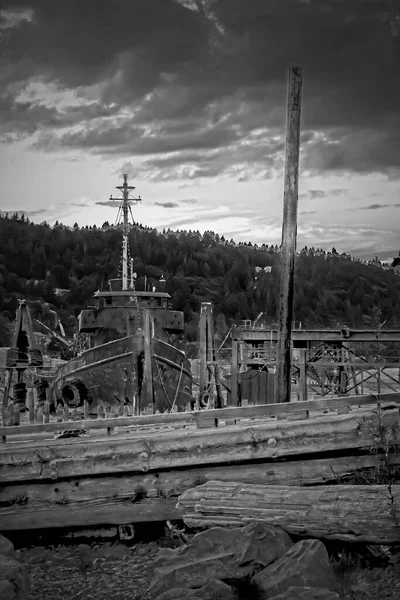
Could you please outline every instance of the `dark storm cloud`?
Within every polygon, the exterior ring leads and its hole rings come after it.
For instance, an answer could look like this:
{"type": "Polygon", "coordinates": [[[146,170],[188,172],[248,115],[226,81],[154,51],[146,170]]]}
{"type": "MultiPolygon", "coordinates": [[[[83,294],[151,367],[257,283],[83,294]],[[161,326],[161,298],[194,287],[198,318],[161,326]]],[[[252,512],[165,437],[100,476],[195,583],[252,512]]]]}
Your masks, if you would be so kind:
{"type": "MultiPolygon", "coordinates": [[[[169,159],[177,168],[182,151],[199,151],[195,169],[187,170],[190,177],[209,176],[232,171],[232,157],[238,166],[244,164],[238,180],[245,180],[282,166],[276,155],[283,152],[282,144],[265,160],[263,145],[251,138],[253,131],[264,130],[258,141],[268,145],[271,136],[282,135],[285,121],[286,71],[289,64],[301,64],[304,69],[302,168],[315,171],[395,172],[400,166],[400,86],[397,71],[400,57],[399,6],[390,0],[327,0],[323,2],[292,0],[223,0],[210,1],[140,0],[114,0],[112,4],[90,0],[32,0],[25,3],[12,0],[5,5],[9,13],[24,6],[33,7],[33,20],[21,20],[11,31],[2,59],[0,79],[4,105],[0,106],[4,133],[19,138],[40,130],[38,145],[41,149],[80,148],[104,154],[149,155],[176,152],[169,159]],[[91,105],[60,109],[52,107],[15,105],[15,99],[27,80],[36,77],[70,88],[95,100],[91,105]],[[230,149],[213,160],[207,155],[208,150],[230,149]],[[55,134],[54,129],[78,125],[78,129],[55,134]],[[254,152],[247,151],[244,141],[254,144],[254,152]],[[94,86],[89,92],[81,87],[94,86]]],[[[154,158],[154,178],[169,179],[167,162],[154,158]]],[[[177,172],[170,178],[183,176],[177,172]]]]}
{"type": "Polygon", "coordinates": [[[47,133],[40,137],[36,147],[46,149],[49,145],[55,149],[59,146],[77,148],[95,148],[99,151],[105,151],[118,154],[125,153],[141,155],[162,154],[191,149],[205,149],[222,147],[238,140],[238,136],[235,131],[223,125],[200,131],[195,135],[191,132],[183,135],[166,134],[162,131],[157,134],[146,135],[140,127],[114,127],[110,125],[105,128],[94,129],[78,133],[66,134],[60,138],[47,133]]]}
{"type": "MultiPolygon", "coordinates": [[[[331,141],[335,143],[315,142],[310,148],[303,162],[303,167],[319,171],[329,171],[346,170],[351,164],[351,170],[361,173],[367,173],[375,170],[388,172],[400,168],[400,112],[396,127],[391,127],[388,123],[387,128],[379,131],[366,128],[362,130],[342,133],[331,132],[331,141]]],[[[396,119],[392,125],[396,124],[396,119]]]]}
{"type": "Polygon", "coordinates": [[[121,68],[121,77],[118,86],[119,91],[127,90],[133,97],[150,91],[159,80],[162,73],[180,66],[195,58],[207,42],[209,24],[197,14],[187,10],[172,0],[135,0],[128,3],[124,0],[113,0],[112,4],[95,0],[37,0],[27,1],[9,0],[4,7],[10,11],[31,5],[34,11],[34,24],[23,23],[11,35],[7,48],[8,57],[13,59],[15,66],[25,67],[20,75],[43,74],[72,87],[94,83],[100,79],[115,74],[116,68],[121,68]]]}

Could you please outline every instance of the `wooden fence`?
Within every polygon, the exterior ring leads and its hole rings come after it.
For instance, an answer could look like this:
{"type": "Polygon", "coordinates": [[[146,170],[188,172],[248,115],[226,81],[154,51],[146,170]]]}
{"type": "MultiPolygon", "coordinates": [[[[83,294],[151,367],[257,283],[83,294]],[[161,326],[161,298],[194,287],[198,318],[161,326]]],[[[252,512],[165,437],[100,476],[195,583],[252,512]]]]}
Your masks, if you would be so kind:
{"type": "MultiPolygon", "coordinates": [[[[318,413],[332,411],[340,413],[348,412],[352,407],[376,406],[378,402],[378,396],[369,394],[337,397],[325,397],[318,400],[296,402],[277,404],[267,404],[252,406],[230,407],[217,409],[135,416],[123,414],[119,416],[109,416],[104,414],[104,410],[101,406],[98,415],[89,417],[88,408],[86,404],[80,412],[76,409],[70,409],[66,406],[54,415],[49,415],[49,402],[45,403],[44,411],[37,407],[29,408],[29,422],[16,425],[6,425],[3,418],[3,425],[0,429],[0,433],[3,443],[7,443],[7,438],[14,435],[23,436],[35,434],[56,434],[63,430],[75,430],[80,429],[105,431],[109,436],[115,429],[126,428],[142,429],[146,426],[161,427],[169,426],[174,427],[193,426],[198,429],[231,425],[247,420],[268,418],[287,419],[308,419],[310,412],[318,413]]],[[[388,393],[379,395],[379,402],[400,404],[400,393],[388,393]]]]}

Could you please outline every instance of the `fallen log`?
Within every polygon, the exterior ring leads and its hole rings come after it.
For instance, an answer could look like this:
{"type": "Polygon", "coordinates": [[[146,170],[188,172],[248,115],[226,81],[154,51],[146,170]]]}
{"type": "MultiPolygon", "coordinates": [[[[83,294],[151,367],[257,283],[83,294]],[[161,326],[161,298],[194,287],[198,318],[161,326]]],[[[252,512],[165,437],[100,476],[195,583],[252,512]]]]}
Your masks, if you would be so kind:
{"type": "Polygon", "coordinates": [[[258,521],[280,526],[288,532],[296,535],[356,542],[387,544],[400,542],[400,485],[389,486],[381,485],[365,485],[361,486],[347,485],[322,486],[315,488],[241,484],[243,483],[211,481],[185,492],[180,496],[177,506],[187,526],[194,528],[207,528],[215,526],[241,526],[251,521],[258,521]]]}

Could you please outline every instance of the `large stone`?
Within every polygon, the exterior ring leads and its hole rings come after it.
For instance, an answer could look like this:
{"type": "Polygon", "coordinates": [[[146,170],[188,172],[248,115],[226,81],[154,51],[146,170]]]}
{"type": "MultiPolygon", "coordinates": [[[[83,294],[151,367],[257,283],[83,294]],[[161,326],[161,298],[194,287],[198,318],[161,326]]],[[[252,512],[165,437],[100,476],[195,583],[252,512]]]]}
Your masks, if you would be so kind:
{"type": "Polygon", "coordinates": [[[209,581],[206,585],[198,589],[182,588],[175,588],[162,593],[161,595],[157,597],[157,600],[186,600],[186,598],[190,598],[190,600],[237,600],[237,595],[233,588],[226,584],[218,580],[214,579],[209,581]]]}
{"type": "Polygon", "coordinates": [[[174,588],[164,592],[159,596],[158,596],[156,600],[185,600],[188,598],[191,600],[204,600],[198,594],[196,590],[185,588],[174,588]]]}
{"type": "Polygon", "coordinates": [[[318,540],[308,539],[297,542],[286,554],[254,576],[251,581],[260,590],[261,598],[269,599],[285,592],[291,587],[303,588],[321,588],[340,593],[340,587],[330,564],[328,554],[324,545],[318,540]]]}
{"type": "Polygon", "coordinates": [[[216,579],[214,579],[209,581],[206,585],[196,590],[196,594],[198,594],[202,600],[237,600],[237,596],[235,591],[232,587],[216,579]]]}
{"type": "Polygon", "coordinates": [[[285,591],[269,599],[272,600],[339,600],[341,597],[339,593],[329,590],[325,588],[297,587],[292,586],[285,591]]]}
{"type": "Polygon", "coordinates": [[[11,581],[4,580],[0,580],[0,596],[1,600],[15,600],[16,596],[14,586],[9,582],[11,581]]]}
{"type": "Polygon", "coordinates": [[[14,596],[15,600],[26,600],[29,594],[29,582],[27,574],[24,567],[16,560],[9,556],[0,555],[0,571],[2,579],[10,583],[14,591],[14,596]]]}
{"type": "Polygon", "coordinates": [[[165,591],[175,588],[200,588],[212,579],[241,579],[253,574],[285,554],[293,544],[287,533],[280,528],[260,523],[251,523],[243,527],[232,529],[217,527],[195,535],[187,546],[179,549],[160,552],[154,564],[153,575],[150,588],[151,596],[155,598],[165,591]]]}
{"type": "Polygon", "coordinates": [[[7,539],[7,538],[0,534],[0,555],[9,556],[14,558],[15,554],[14,547],[10,540],[7,539]]]}
{"type": "Polygon", "coordinates": [[[240,544],[243,550],[240,556],[238,565],[241,569],[246,571],[245,575],[252,575],[256,572],[272,563],[282,556],[294,545],[289,535],[284,530],[279,527],[263,523],[251,523],[242,528],[242,536],[240,540],[240,544]]]}

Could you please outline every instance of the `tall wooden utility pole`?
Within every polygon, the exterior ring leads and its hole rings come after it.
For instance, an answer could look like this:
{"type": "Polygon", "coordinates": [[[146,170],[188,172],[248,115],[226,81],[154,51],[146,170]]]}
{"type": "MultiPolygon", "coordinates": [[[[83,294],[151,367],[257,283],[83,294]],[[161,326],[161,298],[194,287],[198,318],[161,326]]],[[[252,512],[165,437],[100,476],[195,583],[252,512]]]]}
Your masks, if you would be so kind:
{"type": "Polygon", "coordinates": [[[204,301],[201,305],[201,310],[199,326],[200,336],[200,371],[199,375],[200,393],[200,397],[204,400],[207,396],[214,399],[214,389],[216,394],[215,401],[215,408],[222,408],[221,381],[216,356],[214,342],[213,315],[212,304],[204,301]]]}
{"type": "Polygon", "coordinates": [[[291,395],[291,339],[293,312],[294,284],[294,265],[297,231],[298,175],[299,161],[302,78],[302,68],[297,66],[289,68],[288,79],[286,141],[283,220],[282,233],[281,260],[281,276],[278,325],[276,401],[280,403],[290,401],[291,395]]]}

